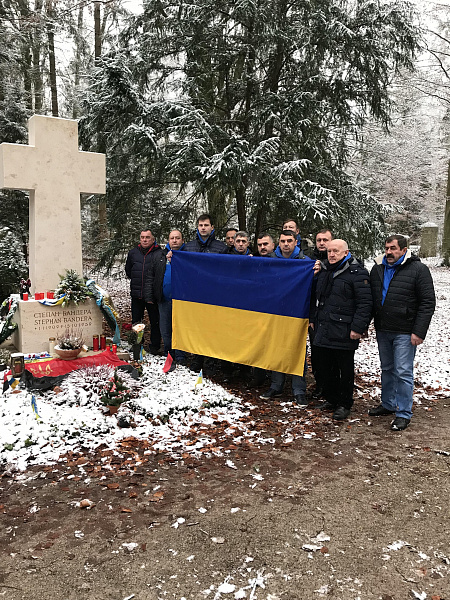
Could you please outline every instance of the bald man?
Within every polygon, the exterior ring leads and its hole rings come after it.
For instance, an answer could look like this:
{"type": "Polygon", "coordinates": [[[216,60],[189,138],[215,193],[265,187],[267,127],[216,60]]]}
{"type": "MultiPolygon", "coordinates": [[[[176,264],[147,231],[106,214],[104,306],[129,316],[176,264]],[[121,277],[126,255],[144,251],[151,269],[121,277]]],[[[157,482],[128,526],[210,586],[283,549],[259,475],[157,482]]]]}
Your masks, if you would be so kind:
{"type": "Polygon", "coordinates": [[[353,401],[354,375],[354,354],[364,333],[367,329],[371,320],[372,300],[368,271],[352,256],[345,241],[341,239],[335,239],[327,243],[327,256],[318,275],[313,300],[313,308],[310,321],[315,333],[313,342],[317,355],[321,381],[323,382],[323,395],[326,401],[320,406],[324,410],[332,410],[334,420],[344,420],[349,416],[353,401]]]}

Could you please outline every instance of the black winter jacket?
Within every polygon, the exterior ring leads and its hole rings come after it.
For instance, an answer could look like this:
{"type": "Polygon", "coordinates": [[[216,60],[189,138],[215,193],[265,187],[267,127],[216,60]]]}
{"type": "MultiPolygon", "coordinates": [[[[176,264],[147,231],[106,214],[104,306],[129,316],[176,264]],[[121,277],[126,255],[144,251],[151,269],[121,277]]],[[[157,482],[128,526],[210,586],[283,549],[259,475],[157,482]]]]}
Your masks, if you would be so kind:
{"type": "Polygon", "coordinates": [[[126,274],[130,281],[130,291],[131,297],[141,299],[145,297],[144,292],[145,281],[154,253],[161,252],[162,251],[159,245],[155,244],[148,249],[144,249],[139,245],[129,251],[126,262],[125,269],[126,274]]]}
{"type": "Polygon", "coordinates": [[[148,270],[145,282],[145,301],[149,303],[161,303],[163,299],[163,285],[167,259],[168,250],[166,248],[161,250],[161,252],[155,253],[148,270]]]}
{"type": "Polygon", "coordinates": [[[205,245],[201,243],[197,236],[192,240],[186,243],[183,249],[184,251],[195,252],[218,253],[225,253],[227,247],[225,243],[221,241],[215,239],[215,234],[213,230],[207,241],[205,245]]]}
{"type": "Polygon", "coordinates": [[[330,266],[328,259],[324,261],[322,268],[317,278],[311,320],[314,324],[314,345],[328,348],[348,350],[357,349],[360,340],[353,340],[349,337],[351,331],[362,334],[366,331],[371,320],[372,300],[368,271],[360,265],[358,261],[353,257],[337,268],[333,275],[331,292],[329,296],[325,297],[325,289],[328,278],[327,270],[330,266]]]}
{"type": "Polygon", "coordinates": [[[422,263],[418,257],[414,255],[408,250],[405,259],[397,269],[389,285],[384,304],[381,305],[384,274],[385,267],[382,263],[383,255],[378,257],[371,271],[370,278],[373,300],[373,309],[375,326],[377,330],[409,334],[413,333],[421,339],[425,338],[435,307],[435,297],[433,281],[428,267],[422,263]]]}

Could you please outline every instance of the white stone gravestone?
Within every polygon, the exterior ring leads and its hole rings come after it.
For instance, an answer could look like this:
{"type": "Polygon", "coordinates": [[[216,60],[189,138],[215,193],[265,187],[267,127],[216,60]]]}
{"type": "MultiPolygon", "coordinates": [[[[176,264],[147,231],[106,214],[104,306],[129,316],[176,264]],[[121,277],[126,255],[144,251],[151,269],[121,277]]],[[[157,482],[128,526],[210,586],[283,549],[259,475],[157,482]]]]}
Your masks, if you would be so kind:
{"type": "Polygon", "coordinates": [[[421,237],[420,256],[425,258],[429,257],[433,257],[437,256],[437,250],[438,234],[439,230],[438,225],[432,222],[428,222],[423,224],[421,228],[421,237]]]}
{"type": "MultiPolygon", "coordinates": [[[[44,292],[55,289],[59,282],[59,275],[64,275],[67,269],[73,269],[82,275],[82,267],[80,193],[91,193],[104,194],[106,190],[106,178],[105,155],[78,151],[78,126],[76,121],[38,115],[29,118],[29,145],[2,143],[0,147],[0,188],[28,190],[30,198],[29,237],[29,266],[32,285],[31,292],[44,292]]],[[[18,326],[13,342],[20,352],[36,352],[48,349],[48,338],[63,334],[66,328],[82,329],[88,344],[94,333],[100,334],[102,329],[102,316],[93,299],[76,307],[47,307],[34,300],[20,301],[14,319],[18,326]]]]}

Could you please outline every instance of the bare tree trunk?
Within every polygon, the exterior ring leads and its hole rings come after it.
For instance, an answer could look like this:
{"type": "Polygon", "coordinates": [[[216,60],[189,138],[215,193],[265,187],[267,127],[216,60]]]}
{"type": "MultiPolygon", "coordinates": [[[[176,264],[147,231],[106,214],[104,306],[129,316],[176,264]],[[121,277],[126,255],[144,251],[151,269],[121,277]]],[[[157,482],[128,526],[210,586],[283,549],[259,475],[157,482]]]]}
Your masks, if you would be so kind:
{"type": "Polygon", "coordinates": [[[240,186],[236,191],[236,200],[238,219],[238,225],[240,230],[246,230],[246,190],[244,186],[240,186]]]}
{"type": "Polygon", "coordinates": [[[41,61],[42,45],[42,36],[43,0],[36,0],[34,12],[35,12],[34,21],[36,24],[34,28],[32,46],[32,57],[33,61],[32,70],[32,77],[34,88],[34,111],[38,113],[42,112],[44,89],[41,61]]]}
{"type": "Polygon", "coordinates": [[[59,117],[56,73],[55,51],[54,40],[54,17],[53,0],[47,0],[47,4],[46,6],[48,47],[49,55],[49,74],[51,94],[51,102],[52,116],[59,117]]]}
{"type": "MultiPolygon", "coordinates": [[[[94,3],[94,55],[95,61],[98,61],[101,56],[102,42],[100,2],[96,1],[94,3]]],[[[107,212],[106,197],[104,196],[100,198],[98,208],[98,217],[99,235],[100,241],[104,241],[108,239],[107,220],[107,212]]],[[[104,153],[106,150],[104,142],[102,140],[99,145],[98,152],[104,153]]]]}
{"type": "Polygon", "coordinates": [[[95,1],[94,4],[94,56],[96,61],[101,55],[102,42],[101,27],[101,21],[100,2],[95,1]]]}
{"type": "Polygon", "coordinates": [[[21,53],[22,57],[21,62],[24,86],[26,107],[29,111],[33,111],[32,77],[31,78],[32,68],[31,37],[27,29],[27,25],[29,22],[31,16],[29,6],[27,0],[18,0],[18,7],[21,19],[20,27],[21,31],[21,53]]]}
{"type": "Polygon", "coordinates": [[[442,247],[442,254],[444,257],[446,263],[448,264],[450,260],[450,162],[449,164],[448,172],[447,189],[447,195],[445,208],[444,219],[444,225],[442,247]]]}
{"type": "Polygon", "coordinates": [[[75,90],[74,95],[72,111],[72,116],[75,120],[77,118],[79,113],[78,106],[78,102],[77,98],[79,90],[80,84],[80,67],[82,51],[81,48],[83,41],[83,14],[84,8],[83,4],[80,4],[78,12],[77,28],[76,33],[76,41],[75,39],[76,47],[75,57],[74,74],[74,86],[75,90]]]}
{"type": "Polygon", "coordinates": [[[257,248],[257,244],[258,236],[262,231],[262,226],[265,212],[263,208],[260,208],[257,210],[255,228],[254,247],[255,249],[257,248]]]}

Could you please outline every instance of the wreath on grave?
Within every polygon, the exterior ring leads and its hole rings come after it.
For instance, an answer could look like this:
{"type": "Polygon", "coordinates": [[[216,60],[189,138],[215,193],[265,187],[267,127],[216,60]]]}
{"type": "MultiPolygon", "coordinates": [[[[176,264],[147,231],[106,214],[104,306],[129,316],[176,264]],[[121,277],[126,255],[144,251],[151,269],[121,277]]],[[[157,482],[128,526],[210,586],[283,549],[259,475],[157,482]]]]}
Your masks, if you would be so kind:
{"type": "Polygon", "coordinates": [[[13,322],[12,319],[15,312],[16,311],[19,298],[19,294],[13,294],[8,298],[4,300],[0,308],[0,315],[2,316],[7,315],[4,321],[0,322],[0,344],[10,337],[17,328],[17,323],[13,322]]]}

